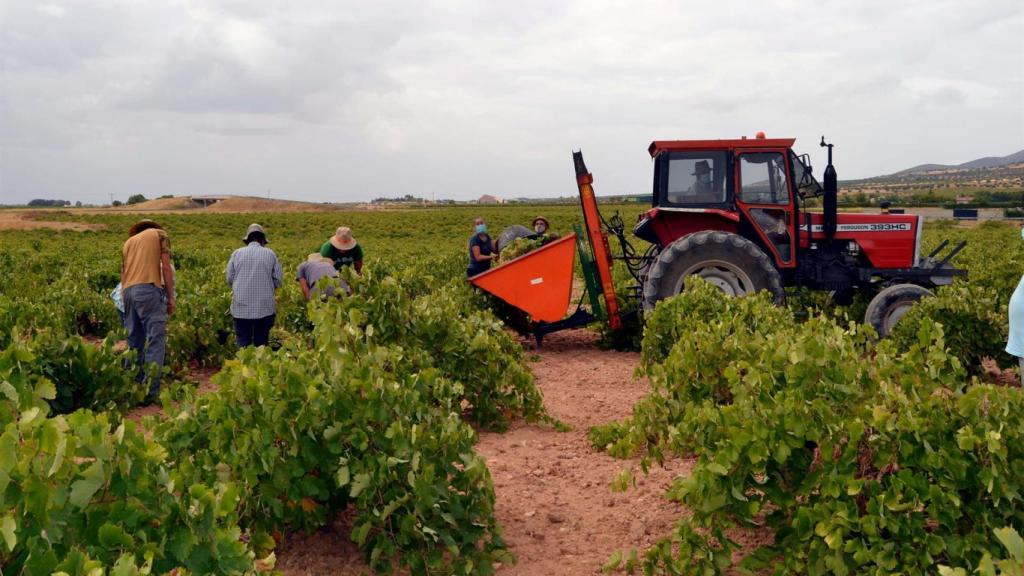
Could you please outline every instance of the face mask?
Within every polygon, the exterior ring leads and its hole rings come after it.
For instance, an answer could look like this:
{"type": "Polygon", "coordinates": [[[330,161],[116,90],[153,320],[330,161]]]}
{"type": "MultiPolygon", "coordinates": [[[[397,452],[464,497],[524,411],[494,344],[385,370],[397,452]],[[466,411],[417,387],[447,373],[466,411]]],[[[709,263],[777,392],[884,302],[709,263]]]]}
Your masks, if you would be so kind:
{"type": "Polygon", "coordinates": [[[476,225],[475,230],[477,234],[483,234],[487,232],[487,226],[484,224],[478,224],[480,225],[476,225]]]}
{"type": "Polygon", "coordinates": [[[535,226],[535,232],[538,234],[543,234],[546,230],[546,226],[542,225],[539,225],[535,226]]]}
{"type": "Polygon", "coordinates": [[[1023,229],[1022,227],[1021,232],[1022,239],[1024,239],[1024,227],[1023,229]]]}

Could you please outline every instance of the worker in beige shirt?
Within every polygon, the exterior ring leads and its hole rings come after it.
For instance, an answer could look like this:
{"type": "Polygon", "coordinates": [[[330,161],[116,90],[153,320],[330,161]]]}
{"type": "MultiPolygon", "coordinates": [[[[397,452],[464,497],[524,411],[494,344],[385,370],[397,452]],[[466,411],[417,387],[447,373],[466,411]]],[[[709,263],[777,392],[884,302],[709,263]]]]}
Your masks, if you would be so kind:
{"type": "Polygon", "coordinates": [[[148,381],[149,388],[144,404],[153,404],[159,396],[161,372],[164,362],[166,342],[166,319],[175,310],[174,289],[174,278],[171,260],[170,242],[167,233],[157,223],[150,220],[140,220],[129,229],[129,239],[123,244],[121,277],[123,302],[125,309],[125,324],[128,331],[128,345],[137,352],[136,380],[140,383],[148,381]]]}

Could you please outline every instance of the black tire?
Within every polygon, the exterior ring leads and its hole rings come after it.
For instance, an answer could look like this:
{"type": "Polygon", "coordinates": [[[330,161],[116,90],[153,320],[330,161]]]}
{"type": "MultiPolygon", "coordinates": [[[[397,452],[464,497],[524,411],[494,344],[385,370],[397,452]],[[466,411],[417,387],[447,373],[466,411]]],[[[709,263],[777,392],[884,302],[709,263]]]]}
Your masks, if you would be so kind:
{"type": "Polygon", "coordinates": [[[691,234],[676,240],[661,251],[650,267],[643,291],[643,308],[645,312],[652,310],[659,300],[676,295],[682,290],[684,276],[694,274],[699,275],[717,285],[727,294],[740,296],[768,289],[777,305],[784,302],[784,291],[780,275],[769,257],[754,243],[739,235],[718,231],[703,231],[691,234]]]}
{"type": "Polygon", "coordinates": [[[870,324],[876,331],[880,337],[886,337],[898,321],[915,303],[925,297],[932,296],[932,292],[925,288],[914,284],[897,284],[884,289],[877,294],[869,303],[865,313],[865,323],[870,324]]]}

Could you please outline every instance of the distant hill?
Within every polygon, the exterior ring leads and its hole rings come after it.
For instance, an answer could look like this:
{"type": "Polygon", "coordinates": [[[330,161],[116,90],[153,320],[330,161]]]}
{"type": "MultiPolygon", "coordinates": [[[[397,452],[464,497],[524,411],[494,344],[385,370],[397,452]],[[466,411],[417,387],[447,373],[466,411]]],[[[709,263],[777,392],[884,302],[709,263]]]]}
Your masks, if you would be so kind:
{"type": "Polygon", "coordinates": [[[337,207],[329,204],[270,199],[259,197],[237,196],[183,196],[155,199],[135,204],[105,209],[105,210],[136,213],[191,210],[207,212],[241,213],[246,212],[293,212],[329,210],[337,207]]]}
{"type": "Polygon", "coordinates": [[[922,164],[891,174],[891,176],[902,176],[914,174],[918,174],[942,170],[947,170],[953,168],[951,165],[931,164],[922,164]]]}
{"type": "Polygon", "coordinates": [[[897,177],[931,172],[993,168],[1015,164],[1024,163],[1024,149],[1015,153],[1002,157],[985,157],[955,165],[931,164],[924,164],[916,166],[894,173],[888,176],[897,177]]]}

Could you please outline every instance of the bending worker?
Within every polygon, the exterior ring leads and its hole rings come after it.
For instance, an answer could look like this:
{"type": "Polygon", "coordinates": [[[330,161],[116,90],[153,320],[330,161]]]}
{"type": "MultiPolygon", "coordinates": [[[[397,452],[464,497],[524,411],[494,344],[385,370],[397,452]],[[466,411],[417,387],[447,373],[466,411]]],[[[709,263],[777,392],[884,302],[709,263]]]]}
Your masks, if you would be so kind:
{"type": "Polygon", "coordinates": [[[364,256],[362,248],[354,238],[349,227],[342,226],[337,229],[335,234],[324,243],[320,250],[320,254],[331,259],[336,270],[340,270],[341,267],[351,265],[357,274],[361,274],[364,256]]]}

